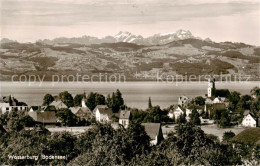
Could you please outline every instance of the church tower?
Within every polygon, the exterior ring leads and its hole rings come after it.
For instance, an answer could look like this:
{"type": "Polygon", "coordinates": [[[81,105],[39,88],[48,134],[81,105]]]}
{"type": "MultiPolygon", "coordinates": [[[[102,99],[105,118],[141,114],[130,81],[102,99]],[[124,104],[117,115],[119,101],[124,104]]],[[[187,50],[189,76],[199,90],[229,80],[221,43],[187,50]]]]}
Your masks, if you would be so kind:
{"type": "Polygon", "coordinates": [[[83,99],[82,97],[82,99],[81,106],[85,108],[87,107],[86,104],[86,94],[84,89],[83,99]]]}
{"type": "Polygon", "coordinates": [[[213,78],[214,79],[209,78],[208,81],[208,91],[207,89],[208,93],[207,92],[208,96],[209,97],[214,97],[215,95],[216,88],[215,87],[215,79],[213,78]]]}

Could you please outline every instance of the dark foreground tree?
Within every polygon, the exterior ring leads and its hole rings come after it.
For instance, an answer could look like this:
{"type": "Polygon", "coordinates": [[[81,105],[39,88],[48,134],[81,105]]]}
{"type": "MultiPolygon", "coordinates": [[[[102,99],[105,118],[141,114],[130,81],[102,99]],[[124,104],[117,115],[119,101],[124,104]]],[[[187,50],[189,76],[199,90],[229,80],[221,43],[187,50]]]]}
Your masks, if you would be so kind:
{"type": "Polygon", "coordinates": [[[145,132],[144,127],[139,124],[132,124],[125,130],[124,128],[116,130],[114,130],[111,126],[107,125],[103,125],[99,126],[96,134],[95,135],[95,139],[90,140],[94,142],[89,146],[91,147],[86,150],[86,152],[80,155],[72,161],[69,165],[126,165],[137,155],[141,155],[146,152],[149,148],[149,138],[145,132]]]}

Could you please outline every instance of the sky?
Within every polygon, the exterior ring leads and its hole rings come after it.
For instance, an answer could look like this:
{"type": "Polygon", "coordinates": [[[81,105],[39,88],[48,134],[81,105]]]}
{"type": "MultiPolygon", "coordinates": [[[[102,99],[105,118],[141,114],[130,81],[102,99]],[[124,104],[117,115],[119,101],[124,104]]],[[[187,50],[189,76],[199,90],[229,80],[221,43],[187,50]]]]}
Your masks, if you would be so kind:
{"type": "Polygon", "coordinates": [[[0,0],[0,34],[1,38],[7,38],[21,42],[33,42],[39,39],[52,39],[58,37],[79,37],[85,35],[98,37],[100,38],[109,35],[115,36],[119,31],[128,31],[134,34],[146,37],[160,33],[174,32],[180,29],[189,30],[194,35],[204,39],[208,37],[214,41],[219,42],[225,41],[240,42],[260,46],[260,0],[0,0]]]}

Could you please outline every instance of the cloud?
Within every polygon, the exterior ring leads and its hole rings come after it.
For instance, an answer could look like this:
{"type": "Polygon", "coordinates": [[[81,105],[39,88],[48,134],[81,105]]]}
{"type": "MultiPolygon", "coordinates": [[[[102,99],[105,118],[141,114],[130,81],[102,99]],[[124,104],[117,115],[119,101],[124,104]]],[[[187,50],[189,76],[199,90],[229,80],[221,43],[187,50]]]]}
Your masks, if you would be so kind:
{"type": "Polygon", "coordinates": [[[206,37],[219,37],[218,40],[225,39],[238,40],[240,36],[244,36],[241,40],[246,42],[255,40],[254,43],[260,43],[259,39],[253,39],[254,34],[259,34],[260,3],[259,0],[166,0],[2,0],[0,4],[1,12],[1,30],[5,37],[12,35],[13,40],[16,37],[22,40],[22,38],[27,40],[41,38],[45,36],[70,36],[87,34],[95,36],[103,36],[116,33],[120,30],[126,30],[135,32],[142,35],[150,35],[161,32],[173,31],[179,28],[185,28],[191,30],[195,29],[199,36],[203,35],[203,32],[208,32],[206,37]],[[232,32],[233,36],[226,35],[232,32]],[[217,35],[222,33],[223,35],[217,35]]]}
{"type": "Polygon", "coordinates": [[[81,23],[84,22],[104,22],[115,21],[122,22],[122,24],[149,23],[156,23],[162,21],[168,21],[185,20],[195,18],[227,16],[237,14],[242,14],[257,10],[259,10],[259,5],[251,2],[237,2],[224,0],[228,3],[214,3],[204,0],[199,0],[195,5],[194,1],[186,0],[181,3],[179,0],[172,1],[164,0],[150,0],[141,2],[134,0],[117,1],[115,0],[100,0],[96,1],[90,0],[58,0],[54,1],[46,0],[41,0],[37,1],[33,0],[16,0],[10,1],[4,0],[2,7],[2,20],[3,24],[8,25],[30,24],[35,25],[49,26],[54,25],[61,26],[81,23]]]}

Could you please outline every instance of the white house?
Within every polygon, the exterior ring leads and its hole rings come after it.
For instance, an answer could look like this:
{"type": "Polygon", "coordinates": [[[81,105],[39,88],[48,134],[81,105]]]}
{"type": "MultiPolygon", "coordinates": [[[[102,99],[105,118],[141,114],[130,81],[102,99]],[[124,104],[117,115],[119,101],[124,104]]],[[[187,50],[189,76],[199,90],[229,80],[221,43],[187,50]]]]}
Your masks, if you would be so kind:
{"type": "Polygon", "coordinates": [[[30,110],[28,111],[30,112],[39,111],[44,112],[47,107],[45,106],[31,106],[30,110]]]}
{"type": "Polygon", "coordinates": [[[144,126],[145,130],[147,134],[151,139],[150,144],[152,145],[156,145],[160,143],[163,139],[163,135],[161,125],[160,123],[143,123],[140,125],[144,126]]]}
{"type": "Polygon", "coordinates": [[[174,111],[173,113],[176,120],[177,119],[178,119],[181,114],[184,114],[184,112],[178,105],[177,107],[174,111]]]}
{"type": "Polygon", "coordinates": [[[213,100],[210,98],[206,98],[205,103],[206,104],[213,104],[213,100]]]}
{"type": "Polygon", "coordinates": [[[130,111],[120,111],[119,122],[119,124],[123,125],[126,129],[129,125],[131,113],[130,111]]]}
{"type": "Polygon", "coordinates": [[[0,113],[4,114],[5,113],[8,111],[10,111],[16,108],[19,111],[23,110],[27,110],[28,108],[28,106],[20,105],[19,106],[19,102],[12,96],[3,96],[1,97],[0,98],[0,113]]]}
{"type": "Polygon", "coordinates": [[[17,108],[18,111],[25,110],[29,109],[28,108],[28,106],[12,106],[8,103],[0,103],[0,113],[4,114],[5,113],[8,111],[10,111],[16,108],[17,108]]]}
{"type": "Polygon", "coordinates": [[[254,117],[253,114],[251,114],[249,110],[248,110],[244,112],[244,117],[242,121],[242,126],[245,127],[257,127],[258,123],[257,125],[257,118],[254,117]]]}
{"type": "Polygon", "coordinates": [[[192,110],[187,108],[186,109],[186,120],[189,121],[190,119],[190,115],[192,112],[192,110]]]}
{"type": "Polygon", "coordinates": [[[178,99],[178,105],[182,106],[183,107],[187,106],[188,102],[189,102],[189,98],[186,96],[180,96],[178,99]]]}
{"type": "Polygon", "coordinates": [[[100,105],[96,106],[94,110],[94,114],[96,118],[96,122],[97,121],[101,123],[111,122],[112,121],[112,117],[113,113],[112,110],[107,107],[108,106],[103,105],[100,105]]]}
{"type": "Polygon", "coordinates": [[[67,105],[66,105],[60,100],[58,101],[54,101],[48,106],[53,106],[57,109],[66,108],[68,108],[67,105]]]}

